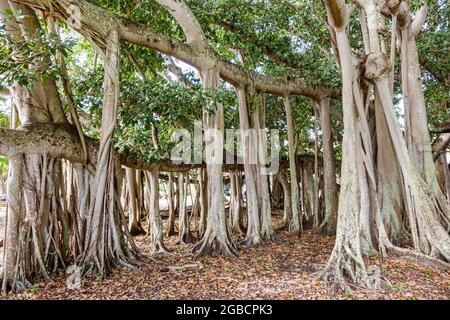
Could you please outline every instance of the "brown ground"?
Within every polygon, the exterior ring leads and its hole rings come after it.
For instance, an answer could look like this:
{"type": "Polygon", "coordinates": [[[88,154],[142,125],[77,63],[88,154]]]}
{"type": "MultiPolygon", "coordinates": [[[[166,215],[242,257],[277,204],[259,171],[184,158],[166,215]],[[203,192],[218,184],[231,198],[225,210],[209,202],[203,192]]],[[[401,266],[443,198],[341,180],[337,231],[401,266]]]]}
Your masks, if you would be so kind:
{"type": "MultiPolygon", "coordinates": [[[[371,292],[357,287],[350,292],[332,294],[323,282],[314,280],[314,274],[326,261],[333,246],[333,238],[320,236],[307,232],[299,239],[290,236],[284,232],[280,232],[280,242],[267,243],[259,247],[241,250],[239,259],[216,257],[209,257],[196,261],[190,252],[192,245],[175,245],[176,237],[172,237],[166,242],[172,251],[170,255],[158,256],[162,261],[152,261],[148,258],[144,260],[141,266],[133,270],[120,269],[105,280],[91,278],[84,280],[82,289],[75,291],[67,289],[64,275],[56,278],[54,283],[38,282],[25,293],[6,297],[10,299],[187,299],[450,299],[450,271],[443,271],[416,264],[412,261],[396,258],[382,260],[373,256],[367,263],[381,267],[382,289],[377,292],[371,292]]],[[[138,237],[137,242],[144,254],[149,255],[147,248],[149,239],[145,237],[138,237]]]]}

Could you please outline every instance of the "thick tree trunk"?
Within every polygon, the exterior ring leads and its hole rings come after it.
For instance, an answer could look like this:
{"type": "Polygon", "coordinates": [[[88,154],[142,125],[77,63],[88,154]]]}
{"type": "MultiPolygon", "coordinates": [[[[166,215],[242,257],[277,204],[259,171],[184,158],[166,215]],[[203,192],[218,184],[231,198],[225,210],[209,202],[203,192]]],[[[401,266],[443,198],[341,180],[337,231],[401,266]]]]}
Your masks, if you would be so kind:
{"type": "Polygon", "coordinates": [[[247,214],[247,222],[248,220],[246,238],[244,242],[246,246],[252,246],[259,245],[262,241],[259,214],[259,208],[257,184],[257,169],[258,157],[257,153],[258,139],[256,131],[250,126],[250,116],[247,110],[251,108],[252,103],[255,98],[254,95],[249,94],[245,88],[238,88],[239,111],[239,115],[241,138],[241,144],[243,152],[244,168],[246,190],[247,214]]]}
{"type": "MultiPolygon", "coordinates": [[[[335,245],[327,264],[320,274],[325,281],[332,280],[334,286],[346,290],[348,286],[345,276],[349,276],[354,282],[364,286],[370,287],[366,266],[362,257],[367,253],[367,247],[363,245],[360,220],[367,215],[368,208],[363,205],[368,204],[361,201],[364,189],[360,189],[366,184],[365,173],[361,171],[362,154],[358,120],[356,114],[355,103],[359,112],[361,108],[361,101],[355,101],[360,94],[360,88],[354,87],[355,71],[352,62],[352,55],[346,30],[348,22],[348,8],[344,1],[340,0],[325,0],[329,22],[335,32],[342,73],[342,96],[344,119],[344,135],[343,139],[341,185],[339,199],[337,228],[335,245]]],[[[361,117],[366,116],[362,112],[361,117]]]]}
{"type": "Polygon", "coordinates": [[[167,224],[167,229],[166,234],[167,236],[171,236],[175,235],[175,207],[174,202],[175,200],[173,186],[173,173],[169,172],[168,191],[168,200],[167,198],[169,212],[169,216],[167,224]]]}
{"type": "Polygon", "coordinates": [[[230,213],[231,227],[234,233],[238,235],[244,234],[241,227],[241,217],[242,213],[241,200],[241,189],[239,181],[238,173],[237,171],[233,171],[229,173],[231,189],[230,192],[230,202],[229,209],[230,213]]]}
{"type": "Polygon", "coordinates": [[[119,167],[112,143],[112,138],[116,124],[116,118],[119,94],[120,46],[118,30],[112,29],[107,40],[108,45],[106,49],[105,60],[105,69],[103,101],[102,126],[100,146],[95,177],[94,197],[91,204],[89,216],[87,222],[87,229],[85,243],[85,251],[82,256],[80,262],[81,267],[88,273],[98,273],[103,276],[109,273],[115,265],[122,265],[129,266],[129,260],[137,257],[137,249],[125,223],[125,219],[120,201],[121,180],[119,167]]]}
{"type": "MultiPolygon", "coordinates": [[[[39,150],[32,153],[20,151],[13,144],[9,151],[10,167],[8,177],[8,200],[2,268],[0,272],[1,291],[4,295],[10,290],[15,292],[23,290],[30,285],[30,280],[42,277],[48,280],[50,273],[64,267],[69,255],[68,222],[70,213],[66,211],[65,199],[59,195],[64,194],[62,165],[60,161],[46,154],[47,150],[39,150]]],[[[40,61],[35,61],[30,67],[30,71],[35,74],[35,80],[30,87],[14,85],[9,89],[12,96],[12,111],[11,128],[15,129],[19,121],[22,125],[27,124],[46,124],[53,123],[62,125],[67,123],[58,94],[55,81],[47,77],[46,81],[40,81],[39,70],[50,57],[45,57],[40,61]]],[[[6,33],[11,36],[19,43],[25,40],[31,40],[33,36],[40,32],[41,27],[33,10],[24,5],[2,1],[0,5],[0,18],[4,18],[6,33]],[[21,23],[17,23],[13,18],[5,16],[7,9],[11,9],[16,13],[24,17],[21,23]]]]}
{"type": "MultiPolygon", "coordinates": [[[[220,102],[209,101],[209,106],[204,111],[204,125],[206,132],[205,142],[206,146],[205,148],[207,167],[208,210],[207,219],[207,226],[202,240],[195,246],[194,251],[200,256],[207,254],[220,254],[234,256],[238,253],[231,239],[226,219],[224,203],[223,178],[222,164],[223,158],[223,146],[224,128],[223,107],[220,102]]],[[[219,84],[219,75],[218,71],[213,69],[208,69],[202,70],[203,84],[205,89],[218,88],[219,84]]]]}
{"type": "Polygon", "coordinates": [[[334,235],[336,232],[338,201],[338,195],[336,179],[336,160],[333,146],[332,129],[330,115],[330,98],[326,98],[319,101],[320,112],[320,120],[322,132],[323,148],[323,152],[324,202],[325,213],[324,218],[317,231],[324,234],[330,235],[334,235]]]}
{"type": "Polygon", "coordinates": [[[275,232],[272,223],[272,211],[270,198],[269,181],[268,179],[269,173],[266,168],[266,156],[267,144],[265,132],[266,127],[265,122],[265,101],[264,96],[258,94],[257,98],[255,111],[253,117],[253,125],[257,134],[257,144],[258,166],[257,184],[259,192],[259,202],[261,225],[261,238],[266,241],[271,241],[276,239],[275,232]]]}
{"type": "Polygon", "coordinates": [[[2,293],[6,294],[10,288],[14,291],[21,291],[28,287],[30,279],[41,276],[49,281],[49,274],[66,266],[69,244],[67,219],[62,209],[66,207],[63,203],[64,199],[59,197],[60,188],[63,183],[62,178],[62,168],[58,160],[40,154],[30,155],[18,154],[10,159],[10,172],[8,180],[8,212],[7,217],[2,268],[2,293]]]}
{"type": "Polygon", "coordinates": [[[134,169],[129,168],[125,168],[126,174],[127,195],[128,199],[127,204],[129,205],[128,210],[128,227],[132,236],[137,236],[145,233],[140,223],[141,212],[140,214],[141,207],[139,205],[138,192],[140,192],[137,185],[136,176],[138,172],[134,169]]]}
{"type": "Polygon", "coordinates": [[[156,253],[167,252],[167,250],[163,242],[163,224],[160,212],[159,204],[160,200],[159,185],[159,170],[157,169],[150,172],[146,172],[147,182],[149,186],[149,192],[148,196],[150,201],[149,202],[149,226],[148,233],[150,234],[151,242],[151,250],[156,253]]]}
{"type": "Polygon", "coordinates": [[[301,169],[301,176],[302,196],[303,214],[305,218],[304,224],[307,224],[314,227],[315,209],[315,190],[314,175],[314,171],[313,164],[305,164],[301,169]]]}
{"type": "Polygon", "coordinates": [[[187,186],[189,182],[189,176],[183,173],[179,173],[178,178],[178,188],[180,196],[179,199],[179,217],[178,230],[179,228],[178,237],[178,243],[185,244],[194,242],[194,240],[191,234],[190,227],[189,217],[188,216],[186,203],[187,195],[187,186]]]}
{"type": "MultiPolygon", "coordinates": [[[[367,0],[365,8],[366,12],[372,52],[367,58],[366,65],[366,77],[375,83],[376,91],[379,97],[385,116],[387,125],[400,167],[406,192],[405,198],[413,243],[416,251],[429,255],[441,254],[445,260],[450,261],[450,237],[445,229],[441,224],[439,217],[450,217],[450,207],[439,188],[435,177],[435,169],[427,165],[429,157],[425,157],[423,167],[416,167],[417,159],[411,158],[406,142],[395,114],[387,75],[388,66],[380,51],[380,45],[377,27],[377,13],[376,6],[373,0],[367,0]],[[421,168],[435,178],[431,180],[424,180],[421,174],[421,168]]],[[[418,145],[422,151],[431,150],[431,145],[426,145],[426,137],[418,145]]],[[[423,126],[422,122],[427,120],[421,116],[414,117],[418,122],[417,127],[423,126]]],[[[414,88],[419,91],[422,88],[414,88]]]]}
{"type": "Polygon", "coordinates": [[[205,187],[207,184],[207,175],[204,169],[199,168],[199,178],[200,200],[200,215],[198,229],[198,234],[200,238],[203,237],[206,230],[207,223],[208,203],[208,192],[207,187],[205,187]]]}
{"type": "Polygon", "coordinates": [[[291,202],[292,218],[290,228],[289,227],[290,232],[296,235],[300,235],[302,231],[302,222],[301,215],[299,211],[299,190],[297,177],[296,158],[296,154],[294,138],[294,132],[292,114],[290,101],[288,96],[283,96],[286,113],[288,130],[289,156],[290,172],[291,194],[291,202]]]}
{"type": "Polygon", "coordinates": [[[289,228],[290,223],[292,218],[291,201],[291,196],[290,185],[287,180],[284,172],[280,172],[278,176],[278,180],[279,180],[282,186],[283,192],[284,205],[283,207],[284,211],[283,216],[283,222],[280,228],[281,229],[289,228]]]}
{"type": "Polygon", "coordinates": [[[376,132],[378,148],[377,157],[378,181],[380,208],[382,216],[382,220],[386,230],[387,234],[393,243],[400,244],[407,238],[406,231],[403,225],[403,214],[405,209],[403,201],[403,197],[404,191],[402,187],[401,177],[395,153],[386,123],[383,111],[378,98],[375,100],[376,126],[376,132]]]}

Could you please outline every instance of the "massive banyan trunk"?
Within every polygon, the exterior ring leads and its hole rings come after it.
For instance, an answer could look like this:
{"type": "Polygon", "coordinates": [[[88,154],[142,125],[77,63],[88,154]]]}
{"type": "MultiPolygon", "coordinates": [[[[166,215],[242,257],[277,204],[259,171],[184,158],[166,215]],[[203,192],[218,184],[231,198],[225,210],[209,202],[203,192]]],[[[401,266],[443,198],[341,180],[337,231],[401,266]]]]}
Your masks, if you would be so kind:
{"type": "Polygon", "coordinates": [[[60,194],[60,189],[63,182],[60,161],[49,157],[44,154],[17,154],[10,159],[10,171],[8,179],[8,208],[4,246],[4,253],[2,267],[2,293],[6,293],[10,288],[14,291],[21,291],[30,285],[29,280],[39,275],[45,279],[49,279],[49,273],[66,266],[67,258],[69,254],[69,234],[67,217],[64,208],[63,199],[60,194]]]}
{"type": "Polygon", "coordinates": [[[129,266],[129,260],[137,257],[137,249],[127,227],[120,201],[121,180],[120,169],[112,143],[112,139],[115,127],[119,94],[120,50],[119,31],[113,28],[108,37],[104,62],[105,66],[102,121],[101,138],[94,183],[94,198],[90,205],[85,242],[85,250],[79,262],[80,266],[89,273],[98,273],[105,276],[111,269],[114,265],[122,265],[129,266]]]}
{"type": "MultiPolygon", "coordinates": [[[[23,290],[28,286],[31,279],[41,276],[48,280],[51,272],[65,266],[69,256],[68,221],[69,213],[65,211],[66,207],[62,190],[64,182],[61,161],[48,156],[43,149],[31,154],[15,153],[10,156],[10,165],[7,184],[8,188],[8,205],[4,245],[4,252],[0,277],[2,284],[1,291],[4,295],[11,289],[15,291],[23,290]]],[[[21,125],[52,123],[63,125],[67,123],[57,91],[55,80],[48,78],[44,82],[40,82],[39,71],[50,57],[46,57],[42,60],[30,65],[30,71],[35,71],[35,80],[31,88],[18,85],[9,88],[12,96],[12,113],[17,115],[21,125]]],[[[6,32],[19,42],[25,39],[30,40],[40,29],[39,21],[33,11],[28,7],[3,1],[0,5],[0,17],[4,20],[5,9],[11,9],[16,12],[20,11],[24,17],[22,23],[18,24],[11,16],[5,20],[6,32]]],[[[11,120],[11,125],[14,130],[18,122],[16,118],[11,120]]]]}
{"type": "Polygon", "coordinates": [[[333,144],[332,129],[330,115],[330,98],[325,98],[320,100],[319,105],[320,110],[319,115],[322,130],[323,150],[323,170],[324,192],[324,206],[325,212],[324,217],[317,231],[328,235],[334,235],[336,231],[338,202],[338,195],[336,179],[336,162],[333,144]]]}
{"type": "Polygon", "coordinates": [[[377,151],[377,160],[379,201],[382,218],[382,222],[386,229],[387,234],[393,243],[400,244],[407,239],[407,234],[403,222],[404,207],[403,198],[404,191],[402,185],[400,172],[395,153],[389,133],[384,115],[378,97],[375,102],[376,130],[377,143],[379,147],[377,151]]]}
{"type": "Polygon", "coordinates": [[[347,288],[345,276],[349,276],[353,281],[366,286],[370,285],[363,257],[372,248],[370,235],[365,234],[367,227],[364,222],[378,209],[372,207],[376,199],[373,192],[374,186],[374,169],[371,163],[373,157],[363,100],[364,92],[361,87],[362,83],[358,78],[358,69],[352,65],[352,55],[346,30],[348,22],[348,9],[343,1],[325,1],[330,24],[335,32],[342,73],[342,96],[344,116],[344,135],[343,140],[341,186],[339,198],[338,217],[336,236],[336,243],[328,262],[321,275],[327,282],[332,277],[333,284],[340,288],[347,288]]]}
{"type": "Polygon", "coordinates": [[[258,159],[258,139],[256,131],[251,127],[250,116],[247,110],[251,109],[251,106],[254,102],[255,96],[251,94],[244,88],[238,88],[240,134],[244,165],[245,183],[246,187],[247,217],[247,232],[245,242],[245,246],[251,246],[258,245],[262,242],[259,212],[259,208],[257,184],[257,175],[258,171],[257,167],[258,159]]]}
{"type": "MultiPolygon", "coordinates": [[[[408,151],[407,144],[403,136],[395,113],[387,75],[388,65],[381,52],[377,24],[378,14],[374,0],[368,0],[364,7],[367,17],[367,22],[371,53],[367,58],[366,65],[366,77],[374,83],[385,115],[386,121],[403,178],[404,188],[406,192],[405,199],[413,243],[416,251],[429,255],[441,255],[445,260],[450,261],[450,237],[439,219],[448,219],[450,211],[449,205],[438,186],[435,174],[435,169],[431,158],[424,153],[425,161],[431,160],[431,164],[425,165],[426,173],[431,175],[431,180],[426,180],[421,176],[422,171],[408,151]]],[[[426,126],[426,117],[418,106],[415,112],[422,115],[415,117],[417,129],[420,135],[424,134],[428,136],[419,126],[426,126]]],[[[431,145],[426,137],[422,137],[417,143],[420,150],[431,150],[431,145]]],[[[421,87],[415,85],[414,90],[421,91],[421,87]]],[[[420,80],[420,73],[412,71],[420,80]]],[[[414,60],[408,63],[414,65],[414,60]]],[[[407,4],[402,2],[402,6],[407,4]]],[[[423,23],[419,21],[420,26],[423,23]]]]}
{"type": "MultiPolygon", "coordinates": [[[[203,238],[194,248],[198,256],[212,253],[235,256],[237,252],[236,248],[231,238],[226,219],[224,203],[223,176],[222,164],[223,160],[223,144],[224,130],[223,105],[219,102],[209,101],[209,105],[205,107],[203,115],[204,119],[205,135],[205,150],[207,166],[207,203],[208,207],[207,218],[207,226],[203,238]]],[[[203,84],[205,89],[218,88],[219,84],[219,72],[213,68],[202,69],[203,84]]]]}
{"type": "MultiPolygon", "coordinates": [[[[449,259],[450,238],[439,220],[448,214],[448,203],[441,196],[432,181],[428,183],[422,177],[410,155],[395,114],[392,98],[392,91],[390,67],[381,49],[378,26],[379,16],[374,0],[361,1],[360,16],[361,24],[367,56],[364,61],[364,74],[356,67],[352,65],[351,52],[346,31],[349,10],[342,0],[328,0],[326,4],[330,23],[335,31],[340,58],[343,80],[344,126],[343,162],[342,167],[342,184],[339,205],[338,224],[336,244],[331,257],[322,275],[327,279],[330,274],[334,276],[335,283],[342,287],[346,287],[344,275],[350,275],[353,280],[366,286],[370,284],[362,257],[370,250],[376,249],[384,256],[390,251],[444,265],[429,255],[441,255],[445,260],[449,259]],[[396,201],[387,192],[394,191],[394,197],[401,193],[392,186],[400,181],[394,176],[389,178],[390,186],[377,187],[370,136],[371,130],[368,126],[365,106],[369,106],[371,102],[366,99],[365,104],[363,97],[369,97],[362,86],[365,82],[358,76],[362,76],[373,84],[374,90],[375,107],[380,107],[384,119],[381,115],[375,116],[378,121],[377,128],[378,142],[389,142],[386,137],[387,132],[393,147],[378,145],[380,152],[384,147],[392,150],[398,164],[404,191],[403,195],[415,252],[394,246],[387,231],[396,224],[397,213],[384,212],[380,210],[391,210],[394,205],[385,201],[396,201]],[[385,123],[387,131],[383,127],[385,123]]],[[[382,180],[386,178],[387,173],[384,164],[378,163],[382,180]]],[[[421,146],[423,151],[428,146],[421,146]]]]}

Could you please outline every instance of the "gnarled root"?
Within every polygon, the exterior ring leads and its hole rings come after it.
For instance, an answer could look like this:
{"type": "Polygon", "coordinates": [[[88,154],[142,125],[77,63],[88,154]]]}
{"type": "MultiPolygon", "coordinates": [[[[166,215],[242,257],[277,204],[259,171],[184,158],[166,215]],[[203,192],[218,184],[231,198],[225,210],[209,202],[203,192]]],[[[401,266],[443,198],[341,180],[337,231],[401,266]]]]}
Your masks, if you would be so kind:
{"type": "Polygon", "coordinates": [[[221,255],[233,257],[237,257],[238,253],[237,254],[237,249],[233,243],[226,237],[220,237],[215,234],[212,230],[207,230],[202,240],[193,248],[193,252],[196,253],[197,258],[207,255],[221,255]]]}

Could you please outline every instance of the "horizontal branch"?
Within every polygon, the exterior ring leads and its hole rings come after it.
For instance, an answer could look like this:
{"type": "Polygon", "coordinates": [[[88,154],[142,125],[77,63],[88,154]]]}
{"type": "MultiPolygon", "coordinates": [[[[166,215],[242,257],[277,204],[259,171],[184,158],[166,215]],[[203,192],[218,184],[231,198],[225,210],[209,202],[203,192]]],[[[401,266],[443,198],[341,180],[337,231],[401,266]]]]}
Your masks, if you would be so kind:
{"type": "MultiPolygon", "coordinates": [[[[45,154],[53,158],[64,159],[74,163],[84,164],[84,158],[82,146],[78,133],[75,128],[70,125],[35,124],[23,126],[16,130],[10,129],[0,128],[0,155],[5,156],[10,158],[15,155],[20,154],[45,154]]],[[[124,153],[117,152],[116,156],[120,164],[127,167],[139,170],[152,171],[157,168],[161,171],[168,172],[184,172],[195,169],[207,167],[205,163],[197,164],[178,164],[168,159],[163,159],[153,163],[149,163],[124,153]]],[[[95,167],[97,160],[97,154],[99,147],[99,141],[91,138],[85,137],[89,156],[89,163],[95,167]]],[[[314,163],[314,157],[310,155],[297,155],[297,162],[303,166],[308,163],[314,163]]],[[[243,164],[224,164],[223,167],[224,172],[237,170],[243,171],[243,164]]],[[[288,168],[289,164],[287,160],[280,160],[280,168],[288,168]]]]}
{"type": "Polygon", "coordinates": [[[51,0],[52,7],[49,6],[50,1],[34,0],[13,0],[11,1],[27,4],[37,9],[43,10],[72,26],[72,13],[68,10],[75,4],[79,7],[81,28],[76,30],[88,38],[94,38],[101,42],[112,28],[118,28],[122,40],[155,50],[174,57],[190,65],[200,69],[206,65],[213,64],[219,71],[222,79],[237,87],[254,85],[257,91],[263,93],[268,93],[282,96],[287,94],[300,95],[317,99],[324,97],[340,98],[340,91],[326,86],[308,86],[301,77],[289,77],[277,78],[263,75],[246,70],[241,66],[226,60],[222,57],[210,46],[198,46],[193,44],[189,45],[178,40],[158,32],[147,26],[137,23],[83,0],[51,0]]]}

